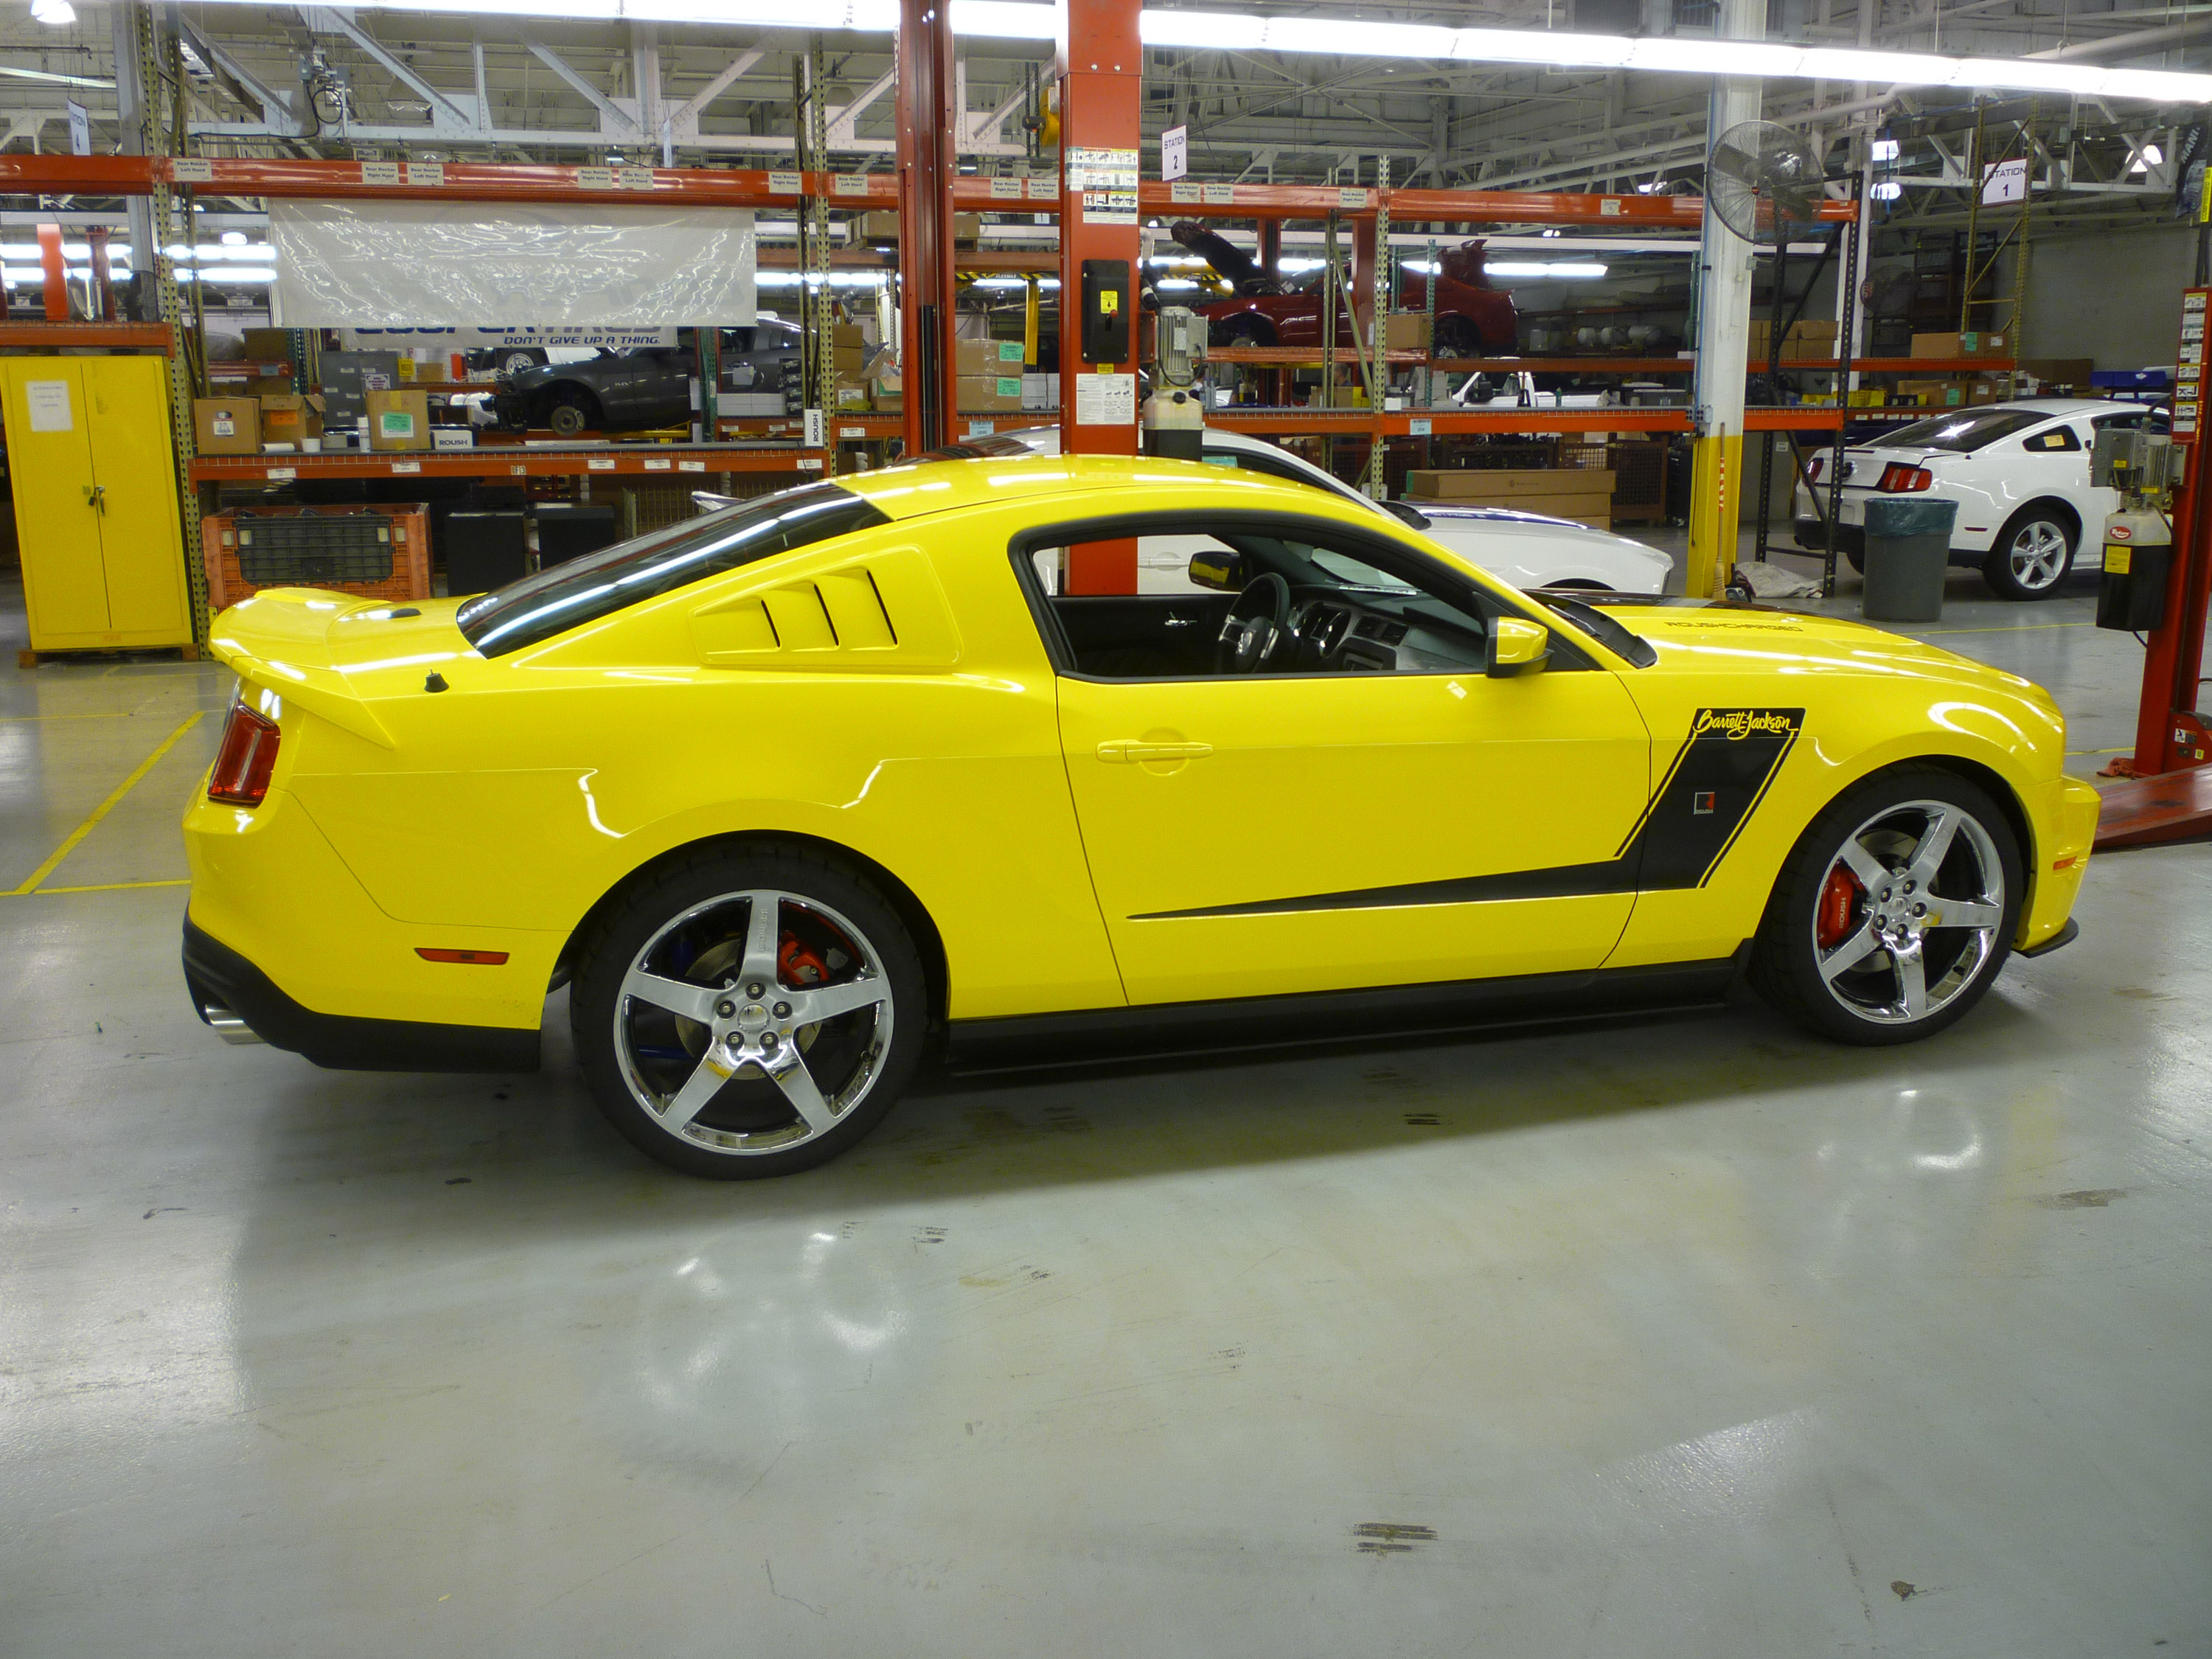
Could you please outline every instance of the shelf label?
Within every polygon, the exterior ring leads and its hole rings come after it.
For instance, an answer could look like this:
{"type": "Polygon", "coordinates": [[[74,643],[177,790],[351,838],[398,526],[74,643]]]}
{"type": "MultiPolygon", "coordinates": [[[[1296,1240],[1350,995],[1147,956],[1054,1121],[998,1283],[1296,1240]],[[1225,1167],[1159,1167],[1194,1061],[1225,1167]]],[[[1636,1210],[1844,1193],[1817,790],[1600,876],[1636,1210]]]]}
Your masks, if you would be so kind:
{"type": "Polygon", "coordinates": [[[576,184],[580,190],[609,190],[614,188],[613,169],[602,166],[586,166],[576,168],[576,184]]]}
{"type": "Polygon", "coordinates": [[[527,477],[529,472],[526,465],[518,464],[512,464],[508,468],[509,476],[527,477]]]}
{"type": "Polygon", "coordinates": [[[395,161],[363,161],[359,163],[360,182],[365,185],[395,186],[401,183],[400,164],[395,161]]]}
{"type": "Polygon", "coordinates": [[[614,459],[586,459],[586,470],[593,471],[613,471],[617,465],[614,459]]]}
{"type": "Polygon", "coordinates": [[[295,467],[271,467],[265,469],[265,477],[270,481],[284,481],[296,479],[298,470],[295,467]]]}
{"type": "Polygon", "coordinates": [[[1180,180],[1170,183],[1170,200],[1175,203],[1200,203],[1204,201],[1203,186],[1199,183],[1185,180],[1180,180]]]}
{"type": "Polygon", "coordinates": [[[667,459],[659,459],[647,458],[643,460],[642,465],[643,470],[649,471],[665,471],[672,470],[672,461],[667,459]]]}
{"type": "Polygon", "coordinates": [[[213,183],[215,174],[212,161],[205,158],[176,157],[171,159],[171,179],[173,183],[213,183]]]}
{"type": "Polygon", "coordinates": [[[624,166],[614,169],[614,184],[616,188],[651,191],[654,186],[653,168],[643,166],[624,166]]]}
{"type": "Polygon", "coordinates": [[[994,177],[990,179],[990,196],[993,200],[1023,199],[1024,180],[1012,177],[994,177]]]}
{"type": "Polygon", "coordinates": [[[1426,417],[1413,417],[1408,420],[1408,435],[1419,436],[1431,435],[1433,430],[1432,419],[1426,417]]]}
{"type": "Polygon", "coordinates": [[[1057,201],[1060,194],[1059,181],[1056,175],[1032,176],[1025,180],[1025,188],[1028,199],[1057,201]]]}
{"type": "Polygon", "coordinates": [[[418,461],[394,461],[390,464],[390,471],[393,475],[421,473],[422,465],[418,461]]]}
{"type": "Polygon", "coordinates": [[[678,463],[678,470],[686,472],[705,472],[707,464],[702,460],[682,460],[678,463]]]}
{"type": "Polygon", "coordinates": [[[771,193],[797,195],[803,193],[804,185],[802,174],[797,171],[772,170],[769,174],[769,189],[771,193]]]}
{"type": "Polygon", "coordinates": [[[797,469],[803,471],[822,471],[824,468],[824,461],[819,457],[800,457],[797,462],[797,469]]]}
{"type": "Polygon", "coordinates": [[[1623,206],[1620,198],[1608,197],[1601,198],[1599,210],[1601,216],[1620,216],[1623,212],[1623,206]]]}
{"type": "Polygon", "coordinates": [[[1364,188],[1340,188],[1338,192],[1340,209],[1362,209],[1369,204],[1369,191],[1364,188]]]}
{"type": "Polygon", "coordinates": [[[1237,200],[1236,185],[1232,183],[1206,183],[1201,185],[1202,200],[1206,204],[1218,205],[1233,205],[1237,200]]]}
{"type": "Polygon", "coordinates": [[[868,175],[862,173],[840,173],[833,176],[833,193],[839,196],[866,196],[870,191],[868,175]]]}
{"type": "Polygon", "coordinates": [[[405,169],[407,180],[410,184],[441,187],[445,185],[445,165],[441,162],[409,162],[405,169]]]}
{"type": "Polygon", "coordinates": [[[842,440],[865,439],[867,434],[865,428],[857,426],[844,426],[838,428],[838,437],[842,440]]]}

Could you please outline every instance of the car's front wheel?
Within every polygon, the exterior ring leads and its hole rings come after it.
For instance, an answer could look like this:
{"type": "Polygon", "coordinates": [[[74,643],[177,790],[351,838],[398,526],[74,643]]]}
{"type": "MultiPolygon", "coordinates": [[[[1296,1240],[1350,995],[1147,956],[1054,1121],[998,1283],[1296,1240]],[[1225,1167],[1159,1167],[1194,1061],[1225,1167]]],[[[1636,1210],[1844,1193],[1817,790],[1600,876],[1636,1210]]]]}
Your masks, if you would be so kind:
{"type": "Polygon", "coordinates": [[[556,436],[570,440],[600,426],[601,416],[596,401],[590,393],[579,389],[565,387],[556,392],[546,404],[545,424],[556,436]]]}
{"type": "Polygon", "coordinates": [[[1749,977],[1777,1008],[1827,1036],[1860,1045],[1894,1044],[1931,1035],[1960,1018],[1986,991],[2008,956],[2026,889],[2017,839],[2005,813],[1984,789],[1947,769],[1917,766],[1892,769],[1845,792],[1805,832],[1783,870],[1754,944],[1749,977]]]}
{"type": "Polygon", "coordinates": [[[817,854],[790,847],[700,854],[645,882],[598,922],[581,945],[570,1014],[579,1054],[595,1098],[617,1128],[646,1154],[686,1173],[729,1180],[785,1174],[826,1161],[854,1144],[889,1110],[916,1066],[928,1018],[925,975],[913,939],[891,904],[863,878],[817,854]]]}
{"type": "Polygon", "coordinates": [[[2077,528],[2068,515],[2049,506],[2030,505],[2006,524],[1983,566],[1985,580],[1999,596],[2014,601],[2047,599],[2057,592],[2072,568],[2078,537],[2077,528]]]}

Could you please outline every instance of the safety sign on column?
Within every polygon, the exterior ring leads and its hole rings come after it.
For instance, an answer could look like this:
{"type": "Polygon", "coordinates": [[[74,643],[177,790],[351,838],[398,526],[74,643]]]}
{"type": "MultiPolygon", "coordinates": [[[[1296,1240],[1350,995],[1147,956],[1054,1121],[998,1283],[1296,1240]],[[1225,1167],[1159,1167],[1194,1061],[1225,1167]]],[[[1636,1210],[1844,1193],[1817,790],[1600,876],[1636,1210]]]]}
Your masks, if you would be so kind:
{"type": "Polygon", "coordinates": [[[1063,161],[1069,191],[1080,196],[1083,222],[1089,224],[1136,225],[1137,215],[1139,154],[1135,149],[1072,148],[1066,151],[1063,161]]]}

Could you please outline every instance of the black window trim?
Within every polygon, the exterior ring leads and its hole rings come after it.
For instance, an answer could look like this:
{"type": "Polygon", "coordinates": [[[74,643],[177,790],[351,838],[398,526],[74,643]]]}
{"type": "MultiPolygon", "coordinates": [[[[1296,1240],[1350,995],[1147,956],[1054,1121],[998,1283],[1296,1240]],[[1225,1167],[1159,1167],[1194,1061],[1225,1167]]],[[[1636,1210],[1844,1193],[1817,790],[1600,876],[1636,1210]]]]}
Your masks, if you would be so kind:
{"type": "MultiPolygon", "coordinates": [[[[1581,647],[1583,636],[1555,617],[1531,612],[1421,552],[1357,526],[1280,510],[1224,508],[1202,511],[1151,509],[1095,514],[1021,529],[1009,541],[1010,561],[1056,677],[1095,684],[1208,684],[1227,679],[1260,681],[1386,678],[1311,669],[1248,675],[1191,674],[1151,676],[1098,675],[1082,672],[1035,568],[1034,555],[1047,548],[1152,534],[1218,534],[1223,530],[1338,545],[1389,572],[1395,563],[1435,576],[1447,602],[1480,611],[1486,605],[1505,615],[1545,626],[1551,636],[1551,672],[1607,669],[1581,647]]],[[[1393,671],[1388,678],[1452,678],[1479,671],[1457,669],[1393,671]]],[[[1182,595],[1108,596],[1176,599],[1182,595]]]]}

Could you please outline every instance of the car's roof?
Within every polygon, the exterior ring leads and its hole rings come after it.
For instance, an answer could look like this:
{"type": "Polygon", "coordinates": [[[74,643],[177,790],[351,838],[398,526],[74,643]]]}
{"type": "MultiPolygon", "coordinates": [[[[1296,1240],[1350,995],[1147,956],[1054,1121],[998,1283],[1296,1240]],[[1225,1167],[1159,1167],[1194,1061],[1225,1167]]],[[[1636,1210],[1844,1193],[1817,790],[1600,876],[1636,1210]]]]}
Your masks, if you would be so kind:
{"type": "Polygon", "coordinates": [[[2069,398],[2033,398],[2012,400],[2002,404],[1979,405],[1961,412],[1991,412],[2007,410],[2030,412],[2050,417],[2118,412],[2144,406],[2119,404],[2110,400],[2069,398]]]}
{"type": "Polygon", "coordinates": [[[1166,489],[1200,489],[1213,498],[1206,504],[1280,509],[1352,518],[1372,529],[1370,515],[1308,485],[1274,479],[1267,475],[1148,457],[1033,455],[1023,457],[985,456],[933,461],[842,476],[835,481],[896,520],[1028,496],[1129,492],[1131,508],[1146,505],[1142,497],[1166,489]]]}

